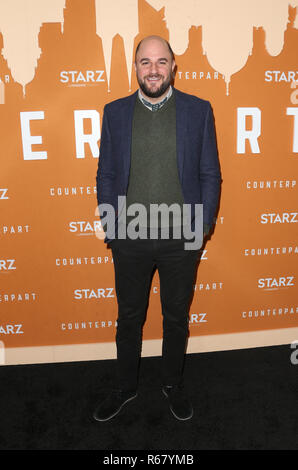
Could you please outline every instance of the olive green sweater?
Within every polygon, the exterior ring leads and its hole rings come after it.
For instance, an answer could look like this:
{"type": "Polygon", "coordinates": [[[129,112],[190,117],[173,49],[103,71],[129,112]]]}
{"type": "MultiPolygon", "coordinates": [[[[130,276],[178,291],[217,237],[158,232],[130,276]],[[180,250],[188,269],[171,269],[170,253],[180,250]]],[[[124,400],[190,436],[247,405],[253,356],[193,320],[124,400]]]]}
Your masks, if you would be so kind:
{"type": "MultiPolygon", "coordinates": [[[[148,216],[150,212],[150,204],[160,204],[164,203],[168,205],[176,203],[181,207],[184,202],[181,185],[179,180],[177,164],[176,141],[176,114],[175,97],[173,93],[168,101],[157,111],[152,111],[143,105],[137,97],[134,111],[132,131],[131,161],[130,174],[126,203],[128,208],[132,203],[141,203],[146,207],[148,216]]],[[[145,227],[151,225],[149,220],[142,219],[140,225],[145,227]]],[[[175,218],[170,217],[169,226],[176,225],[175,218]]],[[[136,216],[127,217],[127,223],[136,216]]],[[[167,226],[166,222],[161,226],[167,226]]]]}

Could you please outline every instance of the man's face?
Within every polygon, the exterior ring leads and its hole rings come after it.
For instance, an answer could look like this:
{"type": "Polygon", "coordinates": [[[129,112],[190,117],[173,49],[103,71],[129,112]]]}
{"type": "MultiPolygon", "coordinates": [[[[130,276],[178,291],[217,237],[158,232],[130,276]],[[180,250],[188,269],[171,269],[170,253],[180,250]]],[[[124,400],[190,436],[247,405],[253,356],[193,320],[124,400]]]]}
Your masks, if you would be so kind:
{"type": "Polygon", "coordinates": [[[162,97],[166,94],[172,79],[172,75],[175,65],[170,52],[166,43],[158,39],[147,39],[142,42],[138,51],[135,64],[136,74],[139,85],[145,96],[149,98],[156,99],[162,97]]]}

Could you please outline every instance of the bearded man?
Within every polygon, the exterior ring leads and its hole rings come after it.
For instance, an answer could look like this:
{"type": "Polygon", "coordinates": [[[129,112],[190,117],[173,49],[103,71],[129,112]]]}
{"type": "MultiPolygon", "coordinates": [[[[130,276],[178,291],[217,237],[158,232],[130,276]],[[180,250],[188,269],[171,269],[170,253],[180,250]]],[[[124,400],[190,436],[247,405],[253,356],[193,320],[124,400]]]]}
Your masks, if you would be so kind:
{"type": "Polygon", "coordinates": [[[171,412],[178,420],[187,420],[193,416],[193,407],[189,399],[183,378],[183,373],[188,336],[189,310],[201,244],[186,249],[185,221],[179,211],[153,220],[150,216],[150,207],[162,204],[166,207],[190,208],[190,225],[191,231],[199,219],[202,238],[212,230],[218,203],[221,180],[212,110],[209,101],[178,91],[172,84],[176,65],[173,52],[168,42],[159,36],[150,36],[143,39],[137,47],[135,55],[135,68],[139,89],[130,96],[113,101],[105,106],[102,127],[99,162],[97,174],[97,194],[99,210],[106,236],[105,241],[111,248],[113,254],[118,312],[116,337],[117,355],[117,381],[115,389],[98,405],[93,416],[97,421],[106,421],[117,415],[124,405],[137,396],[138,377],[142,340],[142,329],[145,319],[153,270],[158,269],[163,320],[162,369],[161,390],[168,400],[171,412]],[[114,209],[112,228],[104,210],[109,205],[114,209]],[[133,215],[136,205],[145,210],[134,225],[133,215]],[[196,218],[196,206],[202,207],[202,218],[196,218]],[[125,205],[119,208],[119,197],[125,198],[125,205]],[[182,235],[177,237],[177,227],[182,235]],[[135,236],[136,230],[137,225],[139,236],[135,236]],[[123,237],[123,226],[127,229],[123,237]]]}

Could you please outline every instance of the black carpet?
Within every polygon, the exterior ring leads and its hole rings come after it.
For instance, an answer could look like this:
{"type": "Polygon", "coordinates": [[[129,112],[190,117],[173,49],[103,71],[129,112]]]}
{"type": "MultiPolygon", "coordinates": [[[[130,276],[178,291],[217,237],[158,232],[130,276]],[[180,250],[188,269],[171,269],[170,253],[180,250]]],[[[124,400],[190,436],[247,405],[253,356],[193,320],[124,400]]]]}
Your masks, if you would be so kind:
{"type": "Polygon", "coordinates": [[[7,366],[0,367],[0,450],[7,450],[169,450],[298,450],[298,425],[297,388],[298,366],[291,363],[290,357],[292,352],[290,345],[282,346],[186,355],[185,380],[195,411],[192,419],[184,422],[177,421],[169,411],[167,401],[160,389],[160,357],[142,358],[141,364],[139,392],[138,397],[127,405],[118,416],[107,422],[100,423],[93,420],[92,412],[105,390],[113,386],[114,360],[51,364],[7,366]]]}

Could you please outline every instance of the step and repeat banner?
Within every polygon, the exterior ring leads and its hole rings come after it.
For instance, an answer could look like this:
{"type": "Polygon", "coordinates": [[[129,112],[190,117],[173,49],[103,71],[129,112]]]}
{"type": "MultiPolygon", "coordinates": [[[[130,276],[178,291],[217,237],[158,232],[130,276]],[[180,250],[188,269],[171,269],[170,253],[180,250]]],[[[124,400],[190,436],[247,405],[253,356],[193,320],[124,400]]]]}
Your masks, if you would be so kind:
{"type": "MultiPolygon", "coordinates": [[[[133,64],[136,45],[145,35],[156,34],[168,39],[176,56],[177,67],[175,87],[210,101],[214,112],[222,177],[221,198],[214,232],[202,248],[190,313],[190,341],[198,345],[191,351],[212,350],[211,339],[229,337],[229,344],[222,347],[245,347],[245,334],[256,335],[251,345],[263,344],[260,336],[272,333],[277,343],[282,344],[283,332],[298,331],[297,275],[298,195],[297,189],[298,167],[298,0],[106,0],[0,0],[0,146],[0,339],[2,350],[14,352],[14,363],[24,362],[27,350],[33,352],[27,362],[43,361],[42,348],[73,347],[77,354],[73,358],[68,348],[68,359],[88,357],[88,345],[93,348],[89,358],[112,357],[117,313],[112,252],[104,243],[97,211],[96,180],[103,109],[107,102],[133,93],[137,88],[133,64]],[[80,357],[80,346],[86,348],[80,357]]],[[[153,277],[143,341],[150,346],[163,337],[158,272],[153,277]]],[[[148,348],[146,353],[153,356],[157,350],[148,348]]]]}

